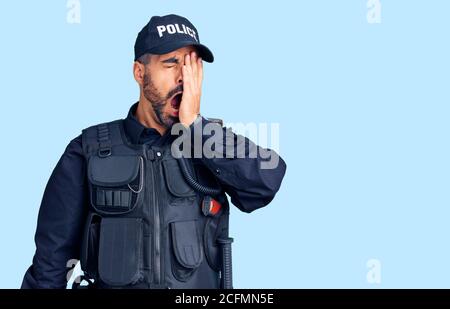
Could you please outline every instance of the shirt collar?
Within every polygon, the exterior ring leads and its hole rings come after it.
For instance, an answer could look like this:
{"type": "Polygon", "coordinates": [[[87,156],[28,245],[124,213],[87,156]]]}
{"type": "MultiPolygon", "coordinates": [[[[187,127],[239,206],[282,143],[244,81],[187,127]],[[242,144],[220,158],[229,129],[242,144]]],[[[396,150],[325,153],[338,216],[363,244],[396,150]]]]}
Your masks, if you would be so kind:
{"type": "Polygon", "coordinates": [[[135,115],[137,110],[138,102],[130,107],[128,114],[124,122],[124,128],[127,135],[130,140],[133,144],[141,144],[146,137],[150,137],[157,138],[161,137],[160,133],[155,129],[146,127],[139,122],[135,115]]]}

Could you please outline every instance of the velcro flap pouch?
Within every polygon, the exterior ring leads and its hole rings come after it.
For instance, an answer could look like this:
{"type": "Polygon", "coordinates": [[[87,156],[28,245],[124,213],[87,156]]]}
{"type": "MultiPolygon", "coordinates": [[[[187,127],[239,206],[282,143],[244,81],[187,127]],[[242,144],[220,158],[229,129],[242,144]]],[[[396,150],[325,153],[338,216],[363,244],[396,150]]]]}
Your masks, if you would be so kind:
{"type": "Polygon", "coordinates": [[[172,194],[178,197],[186,197],[195,196],[195,192],[189,184],[187,184],[181,171],[176,160],[167,160],[163,162],[163,166],[166,179],[166,183],[169,190],[172,194]]]}
{"type": "Polygon", "coordinates": [[[142,244],[143,230],[141,218],[103,218],[101,222],[99,247],[98,266],[98,271],[101,281],[111,286],[123,286],[135,284],[143,278],[143,251],[142,244]]]}
{"type": "Polygon", "coordinates": [[[197,228],[195,219],[190,221],[172,222],[171,225],[171,229],[173,244],[173,248],[174,254],[179,264],[184,267],[192,269],[198,267],[201,263],[203,259],[203,253],[201,240],[197,228]]]}
{"type": "Polygon", "coordinates": [[[105,208],[114,211],[125,210],[133,207],[137,201],[137,197],[143,186],[143,167],[142,157],[136,156],[111,156],[102,158],[94,156],[89,159],[88,166],[88,178],[91,185],[91,201],[94,207],[105,208]]]}
{"type": "Polygon", "coordinates": [[[100,186],[120,186],[129,184],[138,176],[141,158],[138,156],[112,156],[101,158],[97,156],[94,156],[89,159],[88,173],[91,183],[100,186]]]}

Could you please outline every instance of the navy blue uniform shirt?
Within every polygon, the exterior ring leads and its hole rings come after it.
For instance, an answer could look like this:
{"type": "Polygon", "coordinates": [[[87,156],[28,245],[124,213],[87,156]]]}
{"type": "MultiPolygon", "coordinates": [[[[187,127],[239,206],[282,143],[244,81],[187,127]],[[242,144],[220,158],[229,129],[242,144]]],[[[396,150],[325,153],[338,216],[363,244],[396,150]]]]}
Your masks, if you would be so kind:
{"type": "MultiPolygon", "coordinates": [[[[67,263],[73,259],[79,259],[83,229],[88,209],[88,191],[86,175],[86,164],[82,149],[81,134],[70,142],[52,173],[45,189],[39,212],[37,228],[35,236],[36,250],[32,264],[26,272],[22,284],[22,288],[65,288],[67,284],[69,267],[74,266],[67,263]]],[[[280,157],[277,167],[273,169],[259,169],[262,159],[259,155],[255,158],[201,158],[202,162],[213,172],[226,192],[231,198],[231,202],[242,211],[249,212],[266,205],[273,199],[280,186],[286,170],[285,162],[280,157]]],[[[164,140],[157,130],[143,126],[135,117],[137,103],[130,108],[127,118],[123,121],[125,133],[131,143],[155,145],[164,140]]],[[[254,143],[245,138],[246,146],[257,147],[254,143]]],[[[202,125],[208,123],[208,119],[202,118],[202,125]]]]}

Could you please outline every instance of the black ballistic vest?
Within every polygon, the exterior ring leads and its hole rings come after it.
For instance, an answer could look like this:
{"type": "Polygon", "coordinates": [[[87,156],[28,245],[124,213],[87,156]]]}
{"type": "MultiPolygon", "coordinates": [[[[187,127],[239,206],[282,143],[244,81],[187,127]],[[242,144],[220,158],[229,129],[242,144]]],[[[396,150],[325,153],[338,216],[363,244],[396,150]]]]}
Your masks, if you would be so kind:
{"type": "MultiPolygon", "coordinates": [[[[89,185],[89,211],[84,232],[81,256],[81,266],[86,276],[95,280],[95,286],[101,288],[220,288],[220,281],[222,262],[220,250],[217,240],[228,237],[229,204],[224,193],[215,197],[223,206],[216,216],[205,216],[201,210],[202,194],[192,189],[183,176],[177,159],[172,157],[169,142],[157,147],[153,146],[130,144],[125,137],[122,120],[85,128],[82,135],[83,152],[87,161],[87,177],[89,185]]],[[[202,184],[211,185],[215,182],[213,176],[206,167],[196,160],[186,160],[191,174],[202,184]]]]}

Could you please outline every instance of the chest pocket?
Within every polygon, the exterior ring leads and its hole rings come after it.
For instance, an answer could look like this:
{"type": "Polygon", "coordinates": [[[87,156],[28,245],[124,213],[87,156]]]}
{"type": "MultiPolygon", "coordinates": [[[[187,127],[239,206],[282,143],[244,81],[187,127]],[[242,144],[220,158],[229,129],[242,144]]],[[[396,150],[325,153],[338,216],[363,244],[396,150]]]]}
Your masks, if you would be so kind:
{"type": "Polygon", "coordinates": [[[139,156],[110,156],[103,158],[94,156],[89,159],[88,166],[88,178],[90,185],[90,200],[92,205],[99,213],[116,214],[129,212],[133,210],[137,204],[144,185],[144,176],[143,159],[139,156]]]}
{"type": "Polygon", "coordinates": [[[180,169],[178,162],[174,159],[170,159],[168,160],[164,160],[162,163],[164,174],[165,181],[168,192],[170,193],[168,197],[170,204],[175,205],[182,205],[186,203],[186,201],[194,201],[196,196],[195,192],[192,188],[186,181],[180,169]]]}

